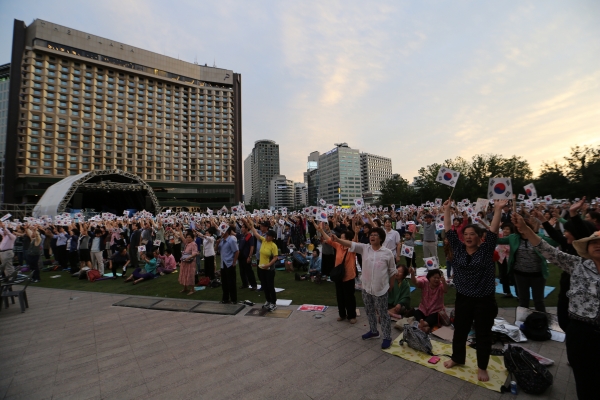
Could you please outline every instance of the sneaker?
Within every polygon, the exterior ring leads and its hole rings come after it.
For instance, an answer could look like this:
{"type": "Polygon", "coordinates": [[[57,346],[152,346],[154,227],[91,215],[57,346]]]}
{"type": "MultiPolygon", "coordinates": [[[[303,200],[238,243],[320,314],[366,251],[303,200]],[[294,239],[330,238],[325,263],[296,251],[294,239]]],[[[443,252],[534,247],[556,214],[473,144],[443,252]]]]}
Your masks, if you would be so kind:
{"type": "Polygon", "coordinates": [[[382,349],[387,349],[391,347],[391,343],[393,341],[390,339],[383,339],[381,346],[382,349]]]}
{"type": "Polygon", "coordinates": [[[270,304],[268,301],[264,303],[262,307],[262,308],[267,309],[269,308],[270,304]]]}
{"type": "Polygon", "coordinates": [[[351,319],[349,320],[350,324],[355,324],[357,322],[356,318],[351,319]]]}
{"type": "Polygon", "coordinates": [[[373,333],[369,331],[369,332],[365,333],[367,334],[362,335],[362,338],[363,340],[374,339],[380,338],[379,332],[373,333]]]}
{"type": "Polygon", "coordinates": [[[273,303],[269,305],[268,310],[271,312],[275,311],[277,309],[277,305],[273,303]]]}

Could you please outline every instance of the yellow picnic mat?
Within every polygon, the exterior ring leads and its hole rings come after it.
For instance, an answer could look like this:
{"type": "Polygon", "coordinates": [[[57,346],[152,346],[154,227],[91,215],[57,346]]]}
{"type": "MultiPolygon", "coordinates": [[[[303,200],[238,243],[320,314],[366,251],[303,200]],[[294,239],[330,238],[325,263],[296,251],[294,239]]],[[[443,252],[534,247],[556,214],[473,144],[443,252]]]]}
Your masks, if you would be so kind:
{"type": "Polygon", "coordinates": [[[488,367],[488,372],[490,379],[488,382],[480,382],[477,378],[477,373],[476,350],[467,346],[466,360],[466,364],[461,366],[456,366],[450,369],[445,368],[443,363],[450,358],[443,355],[452,355],[452,345],[432,340],[433,354],[440,355],[441,360],[436,364],[427,363],[431,356],[408,347],[408,345],[400,346],[399,342],[401,334],[392,342],[392,346],[384,351],[391,354],[463,380],[497,392],[501,392],[501,387],[506,381],[508,373],[504,366],[503,357],[491,355],[488,367]]]}

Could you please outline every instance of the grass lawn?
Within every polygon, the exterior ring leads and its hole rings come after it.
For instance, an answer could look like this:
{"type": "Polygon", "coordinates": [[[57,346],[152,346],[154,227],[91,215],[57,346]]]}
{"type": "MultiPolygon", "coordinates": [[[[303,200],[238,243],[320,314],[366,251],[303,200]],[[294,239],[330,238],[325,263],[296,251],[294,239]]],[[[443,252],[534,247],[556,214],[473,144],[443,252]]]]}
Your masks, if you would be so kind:
{"type": "MultiPolygon", "coordinates": [[[[220,301],[222,293],[221,288],[207,288],[190,296],[184,293],[178,293],[183,288],[178,282],[178,274],[166,275],[154,280],[136,285],[129,283],[124,283],[122,278],[94,282],[90,282],[71,277],[68,272],[42,272],[40,282],[32,285],[42,287],[133,295],[220,301]],[[61,278],[49,278],[59,274],[61,278]]],[[[291,299],[293,305],[308,304],[318,304],[332,306],[336,306],[335,287],[333,283],[325,282],[318,284],[305,281],[295,281],[294,274],[283,271],[276,271],[275,286],[286,290],[277,294],[278,299],[291,299]]],[[[545,299],[546,306],[556,306],[557,302],[560,271],[557,267],[550,265],[550,275],[545,286],[553,286],[557,288],[545,299]]],[[[247,300],[257,303],[264,303],[265,299],[263,292],[256,292],[246,289],[238,290],[238,301],[247,300]]],[[[498,307],[516,307],[518,304],[516,299],[506,299],[497,294],[498,307]]],[[[450,306],[454,304],[456,291],[450,287],[445,297],[445,304],[450,306]]],[[[417,288],[411,295],[411,304],[416,307],[420,301],[420,292],[417,288]]],[[[417,265],[421,267],[423,251],[421,246],[416,246],[417,265]]],[[[442,248],[438,248],[438,253],[441,265],[445,265],[445,258],[442,248]]],[[[356,296],[358,306],[363,306],[362,298],[359,291],[356,296]]],[[[241,286],[241,282],[238,271],[237,286],[241,286]]],[[[215,265],[220,265],[218,259],[215,265]]],[[[529,305],[533,307],[532,300],[529,305]]]]}

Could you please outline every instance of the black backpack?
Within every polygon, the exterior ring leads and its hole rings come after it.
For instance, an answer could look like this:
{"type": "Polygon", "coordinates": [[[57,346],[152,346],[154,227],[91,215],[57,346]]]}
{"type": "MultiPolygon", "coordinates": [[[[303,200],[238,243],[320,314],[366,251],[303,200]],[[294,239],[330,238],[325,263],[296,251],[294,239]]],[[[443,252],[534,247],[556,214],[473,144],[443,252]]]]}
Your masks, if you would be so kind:
{"type": "Polygon", "coordinates": [[[536,341],[545,341],[551,339],[551,333],[548,326],[548,316],[544,313],[538,312],[534,312],[527,317],[524,323],[522,330],[525,335],[529,339],[536,341]]]}
{"type": "Polygon", "coordinates": [[[509,372],[511,377],[514,375],[517,384],[523,392],[530,394],[542,394],[547,388],[553,384],[553,375],[549,372],[545,366],[541,365],[535,357],[520,347],[513,347],[509,345],[504,354],[504,363],[506,368],[509,372]]]}

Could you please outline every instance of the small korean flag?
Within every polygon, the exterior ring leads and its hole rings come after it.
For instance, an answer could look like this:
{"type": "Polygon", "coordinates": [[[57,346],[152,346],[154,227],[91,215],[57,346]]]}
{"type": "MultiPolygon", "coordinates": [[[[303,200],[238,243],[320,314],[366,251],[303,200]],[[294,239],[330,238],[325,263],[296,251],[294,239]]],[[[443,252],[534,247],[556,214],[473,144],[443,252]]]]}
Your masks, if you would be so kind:
{"type": "Polygon", "coordinates": [[[444,230],[445,226],[444,227],[444,223],[437,223],[436,226],[436,230],[444,230]]]}
{"type": "Polygon", "coordinates": [[[319,201],[319,203],[321,206],[325,206],[327,204],[325,200],[321,198],[319,201]]]}
{"type": "Polygon", "coordinates": [[[237,213],[239,211],[239,207],[237,206],[232,206],[231,210],[233,214],[234,213],[237,213]]]}
{"type": "Polygon", "coordinates": [[[439,268],[437,259],[434,257],[430,257],[428,258],[424,258],[425,266],[428,269],[426,270],[431,270],[439,268]]]}
{"type": "Polygon", "coordinates": [[[316,217],[316,220],[322,222],[328,222],[328,214],[326,210],[318,210],[316,217]]]}
{"type": "Polygon", "coordinates": [[[161,241],[159,240],[154,240],[153,245],[159,247],[161,243],[161,241]]]}
{"type": "Polygon", "coordinates": [[[523,201],[525,199],[525,195],[521,194],[518,195],[518,200],[521,201],[523,201]]]}
{"type": "Polygon", "coordinates": [[[552,202],[553,199],[551,195],[546,195],[545,197],[544,195],[544,200],[547,202],[552,202]]]}
{"type": "Polygon", "coordinates": [[[392,211],[393,210],[395,210],[395,206],[393,203],[391,206],[392,211]]]}
{"type": "Polygon", "coordinates": [[[145,252],[146,250],[146,246],[144,245],[140,245],[142,246],[138,246],[138,252],[141,253],[145,252]]]}
{"type": "Polygon", "coordinates": [[[496,177],[498,178],[490,178],[488,188],[488,199],[507,199],[512,198],[513,191],[510,178],[496,177]]]}
{"type": "Polygon", "coordinates": [[[453,187],[455,187],[460,173],[444,167],[441,167],[436,178],[436,181],[443,184],[453,187]]]}
{"type": "Polygon", "coordinates": [[[435,201],[435,206],[440,207],[441,207],[443,203],[442,204],[442,199],[440,198],[436,198],[435,201]]]}
{"type": "Polygon", "coordinates": [[[357,208],[362,208],[364,204],[364,202],[362,198],[356,198],[358,199],[354,199],[354,203],[357,208]]]}
{"type": "Polygon", "coordinates": [[[309,207],[305,207],[303,210],[303,213],[307,215],[311,214],[310,213],[310,209],[309,207]]]}
{"type": "Polygon", "coordinates": [[[533,183],[531,183],[523,187],[529,199],[533,199],[537,198],[537,192],[533,183]]]}
{"type": "Polygon", "coordinates": [[[403,244],[401,250],[401,255],[405,257],[412,258],[413,258],[414,251],[414,247],[412,246],[408,246],[403,244]]]}

